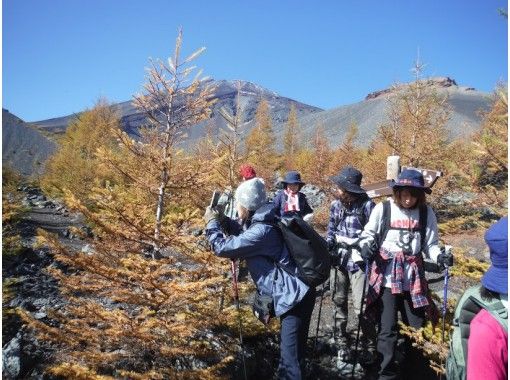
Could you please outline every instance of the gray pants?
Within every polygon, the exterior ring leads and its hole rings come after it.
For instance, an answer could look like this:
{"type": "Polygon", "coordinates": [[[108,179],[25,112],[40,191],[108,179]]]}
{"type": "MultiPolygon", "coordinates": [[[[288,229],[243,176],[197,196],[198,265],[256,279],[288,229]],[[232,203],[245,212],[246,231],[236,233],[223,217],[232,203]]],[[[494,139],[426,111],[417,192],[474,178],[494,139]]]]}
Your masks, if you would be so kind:
{"type": "MultiPolygon", "coordinates": [[[[333,303],[335,308],[333,317],[334,329],[334,337],[336,338],[338,333],[346,337],[347,333],[348,307],[348,296],[349,286],[352,290],[353,311],[355,316],[357,327],[358,316],[360,312],[362,300],[365,275],[363,271],[359,270],[353,273],[349,272],[343,268],[332,268],[330,275],[330,284],[333,303]]],[[[362,315],[360,320],[361,330],[363,334],[363,339],[370,348],[374,348],[376,334],[374,324],[367,320],[366,315],[362,315]]]]}

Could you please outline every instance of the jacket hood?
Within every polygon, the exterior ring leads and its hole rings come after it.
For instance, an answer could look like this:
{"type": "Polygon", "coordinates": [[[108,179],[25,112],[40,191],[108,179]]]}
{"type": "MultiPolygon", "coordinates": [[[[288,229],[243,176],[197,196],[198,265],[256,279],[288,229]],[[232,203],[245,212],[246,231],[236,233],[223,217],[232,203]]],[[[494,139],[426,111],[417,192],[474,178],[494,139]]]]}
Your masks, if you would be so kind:
{"type": "Polygon", "coordinates": [[[257,209],[251,219],[252,224],[253,223],[260,222],[267,222],[272,223],[276,220],[275,219],[274,205],[270,203],[267,203],[257,209]]]}

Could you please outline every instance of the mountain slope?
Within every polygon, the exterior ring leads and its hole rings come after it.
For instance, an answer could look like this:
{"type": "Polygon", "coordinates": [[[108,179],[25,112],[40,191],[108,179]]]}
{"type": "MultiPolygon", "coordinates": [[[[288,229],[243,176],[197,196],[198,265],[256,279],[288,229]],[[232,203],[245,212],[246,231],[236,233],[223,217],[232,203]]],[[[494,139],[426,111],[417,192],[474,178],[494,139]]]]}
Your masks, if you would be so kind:
{"type": "MultiPolygon", "coordinates": [[[[345,134],[353,123],[358,127],[357,145],[366,146],[374,137],[379,126],[388,121],[388,99],[395,95],[395,91],[388,89],[369,94],[363,101],[308,115],[299,119],[305,136],[304,140],[309,140],[318,125],[324,129],[325,135],[329,137],[331,146],[337,146],[342,142],[345,134]]],[[[452,109],[451,117],[446,126],[451,139],[468,136],[479,129],[481,121],[480,110],[487,111],[490,107],[490,95],[486,93],[477,91],[471,88],[457,86],[454,80],[440,77],[431,79],[431,85],[439,95],[449,95],[448,101],[452,109]]],[[[282,131],[282,125],[277,129],[282,131]]]]}
{"type": "MultiPolygon", "coordinates": [[[[255,115],[259,102],[263,99],[268,101],[272,116],[277,145],[281,147],[283,134],[291,105],[295,106],[303,134],[303,141],[311,141],[316,127],[320,125],[324,130],[324,134],[329,137],[330,146],[335,147],[342,143],[346,133],[352,124],[356,124],[358,128],[358,136],[356,142],[359,146],[366,146],[374,137],[379,126],[388,120],[388,99],[395,95],[396,89],[392,88],[377,91],[367,95],[365,99],[356,103],[325,110],[292,100],[249,82],[243,81],[227,81],[221,80],[208,82],[214,89],[214,97],[218,100],[213,108],[211,118],[191,128],[186,143],[190,145],[206,134],[206,128],[213,136],[225,123],[219,112],[222,106],[234,114],[238,87],[240,92],[240,106],[242,114],[242,123],[241,130],[244,137],[253,128],[255,115]]],[[[69,115],[31,123],[30,126],[4,110],[4,140],[4,160],[11,162],[13,166],[21,168],[26,173],[35,171],[30,166],[41,166],[50,152],[54,150],[55,144],[44,136],[52,138],[65,131],[69,123],[77,115],[69,115]],[[33,154],[21,154],[22,150],[33,154]]],[[[491,102],[489,94],[466,87],[458,86],[453,79],[442,77],[429,79],[430,84],[438,94],[448,94],[452,113],[447,126],[450,138],[466,137],[480,128],[481,119],[479,111],[489,109],[491,102]]],[[[136,137],[138,129],[145,121],[144,115],[138,112],[129,100],[114,105],[119,112],[123,128],[132,135],[136,137]]],[[[408,85],[403,83],[400,87],[408,85]]]]}
{"type": "Polygon", "coordinates": [[[2,110],[2,156],[3,164],[6,164],[20,173],[25,176],[29,176],[42,173],[45,162],[48,158],[56,149],[56,143],[46,137],[39,131],[30,125],[3,108],[2,110]]]}
{"type": "MultiPolygon", "coordinates": [[[[188,134],[187,144],[191,144],[206,134],[206,127],[214,135],[225,123],[219,111],[223,106],[233,114],[235,110],[238,87],[240,92],[240,103],[243,125],[240,130],[246,134],[254,124],[255,113],[259,103],[263,98],[269,102],[274,124],[286,123],[291,105],[295,106],[298,117],[323,110],[319,108],[307,105],[279,95],[273,92],[251,83],[243,81],[211,81],[214,91],[214,97],[217,101],[213,107],[211,118],[191,128],[188,134]]],[[[31,174],[36,166],[42,166],[38,162],[43,163],[56,144],[44,136],[54,139],[64,132],[71,121],[79,115],[74,114],[30,123],[35,129],[25,128],[28,124],[8,113],[11,117],[4,117],[4,160],[12,161],[13,166],[25,174],[31,174]],[[34,152],[26,157],[19,154],[20,150],[17,146],[27,144],[33,140],[34,144],[24,150],[34,152]],[[38,157],[32,161],[27,160],[34,155],[38,157]],[[12,129],[13,125],[22,125],[17,129],[12,129]],[[6,150],[6,142],[13,148],[6,150]],[[42,151],[38,152],[38,145],[42,151]],[[19,121],[14,123],[14,118],[19,121]],[[39,143],[42,136],[43,142],[39,143]]],[[[133,106],[131,100],[113,105],[118,111],[121,118],[121,126],[130,134],[136,137],[139,128],[145,121],[144,116],[133,106]]]]}
{"type": "MultiPolygon", "coordinates": [[[[249,82],[243,81],[229,81],[221,80],[208,82],[213,88],[214,97],[217,101],[213,107],[211,119],[201,123],[189,130],[189,141],[191,142],[205,135],[205,125],[212,129],[213,134],[219,127],[224,126],[224,121],[219,112],[219,108],[226,107],[232,114],[235,109],[238,86],[240,91],[240,104],[244,123],[248,124],[247,131],[255,116],[256,110],[262,98],[269,102],[274,124],[286,123],[291,104],[295,106],[299,118],[323,110],[319,108],[304,104],[282,96],[249,82]]],[[[137,130],[145,121],[144,116],[133,106],[131,101],[126,101],[115,105],[121,117],[121,122],[124,130],[133,135],[137,135],[137,130]]],[[[68,115],[62,117],[34,122],[37,127],[50,133],[63,133],[69,123],[76,115],[68,115]]]]}

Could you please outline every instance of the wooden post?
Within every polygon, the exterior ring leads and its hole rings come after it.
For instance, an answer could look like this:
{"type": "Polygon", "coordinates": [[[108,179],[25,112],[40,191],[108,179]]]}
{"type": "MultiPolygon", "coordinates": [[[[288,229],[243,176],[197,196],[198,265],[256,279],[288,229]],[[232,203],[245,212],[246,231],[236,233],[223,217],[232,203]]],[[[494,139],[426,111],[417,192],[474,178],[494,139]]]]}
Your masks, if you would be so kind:
{"type": "Polygon", "coordinates": [[[442,176],[443,172],[433,169],[413,168],[404,166],[400,166],[400,156],[388,156],[387,161],[387,180],[361,186],[366,190],[368,196],[371,198],[376,198],[386,196],[390,196],[392,193],[391,180],[396,180],[401,170],[408,169],[412,169],[420,171],[424,175],[425,186],[430,188],[434,185],[438,178],[442,176]]]}
{"type": "Polygon", "coordinates": [[[400,172],[400,156],[388,156],[387,159],[387,180],[396,180],[400,172]]]}

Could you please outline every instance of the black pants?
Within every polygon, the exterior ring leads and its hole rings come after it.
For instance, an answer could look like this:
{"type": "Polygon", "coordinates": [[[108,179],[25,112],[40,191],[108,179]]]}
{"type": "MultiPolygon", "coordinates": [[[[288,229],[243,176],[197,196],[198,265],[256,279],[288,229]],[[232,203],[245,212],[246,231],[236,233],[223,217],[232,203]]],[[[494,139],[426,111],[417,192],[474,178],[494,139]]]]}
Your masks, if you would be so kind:
{"type": "MultiPolygon", "coordinates": [[[[425,320],[425,311],[423,307],[419,308],[413,308],[409,291],[401,294],[392,294],[390,288],[383,288],[379,302],[380,310],[380,328],[377,341],[377,350],[382,358],[379,375],[379,379],[399,379],[399,370],[395,362],[395,353],[398,336],[398,310],[401,314],[402,322],[407,325],[416,328],[423,327],[425,320]]],[[[424,359],[409,345],[406,350],[407,354],[401,366],[404,373],[404,367],[414,368],[414,374],[419,375],[419,368],[424,368],[424,359]]],[[[419,377],[413,376],[413,380],[419,377]]]]}

